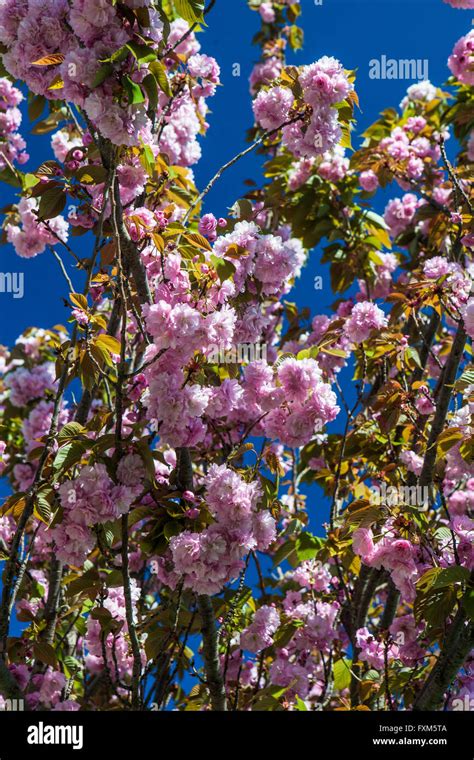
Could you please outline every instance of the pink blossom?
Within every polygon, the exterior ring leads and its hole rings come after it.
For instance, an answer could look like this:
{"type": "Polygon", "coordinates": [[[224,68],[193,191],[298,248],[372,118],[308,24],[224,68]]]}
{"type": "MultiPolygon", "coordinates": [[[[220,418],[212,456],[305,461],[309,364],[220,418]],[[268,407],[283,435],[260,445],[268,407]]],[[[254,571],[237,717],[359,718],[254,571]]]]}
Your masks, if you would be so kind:
{"type": "Polygon", "coordinates": [[[371,635],[366,627],[357,630],[356,635],[357,644],[360,650],[359,659],[368,663],[369,666],[378,670],[383,670],[385,666],[385,657],[387,653],[388,661],[398,657],[398,647],[393,644],[389,645],[386,654],[384,643],[378,641],[375,637],[371,635]]]}
{"type": "Polygon", "coordinates": [[[360,184],[363,189],[367,192],[373,192],[378,188],[379,184],[377,176],[372,170],[362,171],[359,177],[360,184]]]}
{"type": "Polygon", "coordinates": [[[412,221],[418,206],[418,198],[413,194],[408,193],[401,199],[395,199],[389,202],[384,213],[384,218],[389,228],[390,234],[394,237],[396,237],[406,230],[412,221]]]}
{"type": "Polygon", "coordinates": [[[24,406],[31,401],[42,397],[46,390],[53,390],[55,382],[55,377],[54,366],[48,363],[36,366],[29,370],[24,367],[20,367],[8,374],[5,378],[5,385],[10,391],[10,402],[15,406],[20,407],[24,406]]]}
{"type": "Polygon", "coordinates": [[[216,239],[217,220],[213,214],[209,213],[210,214],[206,214],[200,219],[198,227],[200,233],[206,237],[212,242],[216,239]]]}
{"type": "Polygon", "coordinates": [[[473,68],[474,58],[474,30],[472,30],[463,37],[461,37],[455,45],[453,51],[448,60],[448,66],[455,77],[461,82],[467,85],[474,85],[474,72],[473,68]]]}
{"type": "Polygon", "coordinates": [[[467,303],[463,311],[463,317],[466,331],[469,336],[474,340],[474,298],[470,298],[467,303]]]}
{"type": "Polygon", "coordinates": [[[450,272],[452,268],[450,262],[445,258],[441,256],[435,256],[427,261],[424,265],[423,270],[424,275],[430,279],[438,279],[450,272]]]}
{"type": "Polygon", "coordinates": [[[270,57],[264,61],[255,65],[250,78],[251,93],[254,94],[260,85],[267,85],[269,84],[279,77],[283,67],[281,60],[275,57],[270,57]]]}
{"type": "Polygon", "coordinates": [[[287,88],[279,86],[266,90],[261,90],[257,96],[253,104],[253,108],[256,121],[264,130],[273,130],[283,125],[287,121],[290,109],[293,103],[294,97],[292,92],[287,88]]]}
{"type": "Polygon", "coordinates": [[[304,401],[308,394],[313,391],[322,378],[322,374],[317,362],[313,359],[305,359],[301,360],[291,359],[285,359],[278,368],[278,378],[288,398],[295,401],[304,401]]]}
{"type": "Polygon", "coordinates": [[[241,648],[252,652],[257,653],[273,644],[273,637],[277,630],[280,624],[280,616],[277,610],[273,606],[264,605],[256,611],[253,621],[250,626],[243,631],[240,636],[240,644],[241,648]]]}
{"type": "Polygon", "coordinates": [[[273,23],[275,20],[275,13],[271,2],[262,2],[258,9],[258,10],[263,21],[267,23],[273,23]]]}
{"type": "Polygon", "coordinates": [[[373,534],[371,530],[366,528],[358,528],[353,535],[353,544],[352,544],[354,553],[359,555],[367,565],[370,563],[374,555],[375,549],[373,539],[373,534]]]}
{"type": "Polygon", "coordinates": [[[448,3],[453,7],[455,8],[466,9],[474,9],[474,0],[443,0],[448,3]]]}
{"type": "Polygon", "coordinates": [[[324,56],[312,65],[304,66],[299,77],[300,83],[303,89],[303,95],[306,102],[316,108],[322,105],[332,105],[336,103],[342,102],[353,88],[349,82],[339,61],[332,57],[324,56]]]}
{"type": "Polygon", "coordinates": [[[121,483],[127,486],[140,486],[144,480],[145,474],[145,470],[142,458],[137,454],[128,454],[120,460],[117,469],[117,477],[121,483]]]}
{"type": "Polygon", "coordinates": [[[56,245],[59,239],[67,243],[68,238],[68,224],[61,215],[48,220],[48,228],[43,222],[38,222],[36,212],[38,208],[38,201],[34,198],[22,198],[18,205],[21,226],[9,223],[6,226],[7,240],[12,243],[17,254],[24,258],[31,258],[43,252],[47,245],[56,245]]]}
{"type": "Polygon", "coordinates": [[[344,332],[352,343],[361,343],[368,339],[373,330],[379,330],[387,325],[387,319],[381,309],[374,304],[368,301],[364,301],[355,305],[344,327],[344,332]]]}

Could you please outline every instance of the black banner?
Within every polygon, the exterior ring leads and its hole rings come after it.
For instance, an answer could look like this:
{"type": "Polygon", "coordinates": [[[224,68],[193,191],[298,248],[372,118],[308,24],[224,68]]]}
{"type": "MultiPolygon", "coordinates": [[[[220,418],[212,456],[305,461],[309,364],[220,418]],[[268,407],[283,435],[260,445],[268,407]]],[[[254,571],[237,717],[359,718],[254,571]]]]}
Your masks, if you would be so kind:
{"type": "Polygon", "coordinates": [[[98,713],[42,712],[1,712],[0,717],[0,760],[15,760],[25,757],[98,757],[117,760],[139,754],[159,758],[161,753],[168,754],[173,746],[178,759],[188,752],[194,756],[206,747],[213,759],[231,750],[240,751],[244,758],[260,750],[265,752],[265,757],[282,756],[282,750],[307,753],[309,748],[316,758],[320,750],[335,755],[331,760],[338,760],[347,752],[347,758],[362,753],[366,757],[404,757],[406,753],[419,759],[447,757],[461,751],[460,758],[472,758],[472,714],[468,712],[448,713],[302,712],[244,713],[176,712],[159,713],[105,712],[98,713]]]}

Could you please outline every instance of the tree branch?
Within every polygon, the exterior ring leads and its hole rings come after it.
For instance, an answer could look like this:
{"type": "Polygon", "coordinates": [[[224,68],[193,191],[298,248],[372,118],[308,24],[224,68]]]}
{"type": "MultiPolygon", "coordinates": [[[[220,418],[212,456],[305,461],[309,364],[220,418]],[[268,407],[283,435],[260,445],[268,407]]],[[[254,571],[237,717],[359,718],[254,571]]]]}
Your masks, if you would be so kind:
{"type": "Polygon", "coordinates": [[[437,403],[435,415],[432,424],[422,469],[419,479],[419,484],[421,487],[430,486],[432,481],[437,452],[436,442],[444,427],[453,390],[453,386],[466,341],[466,334],[463,322],[460,322],[452,347],[451,351],[443,372],[441,389],[437,403]]]}
{"type": "Polygon", "coordinates": [[[446,691],[458,673],[474,645],[474,627],[468,619],[464,609],[461,605],[449,629],[437,661],[415,701],[413,707],[414,711],[423,711],[438,710],[442,708],[446,691]]]}

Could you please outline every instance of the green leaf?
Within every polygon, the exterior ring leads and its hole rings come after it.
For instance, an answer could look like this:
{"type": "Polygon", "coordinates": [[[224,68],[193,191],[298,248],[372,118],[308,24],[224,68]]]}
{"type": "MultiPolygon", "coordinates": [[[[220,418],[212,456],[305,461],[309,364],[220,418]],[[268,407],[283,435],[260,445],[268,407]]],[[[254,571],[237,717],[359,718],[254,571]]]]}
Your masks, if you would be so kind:
{"type": "Polygon", "coordinates": [[[72,441],[59,449],[53,463],[53,471],[57,473],[65,471],[80,461],[88,446],[85,442],[79,441],[72,441]]]}
{"type": "Polygon", "coordinates": [[[254,208],[251,202],[247,199],[238,199],[231,208],[231,212],[240,220],[250,220],[254,213],[254,208]]]}
{"type": "Polygon", "coordinates": [[[112,74],[114,70],[113,66],[109,61],[100,67],[94,76],[91,84],[91,88],[94,89],[100,85],[112,74]]]}
{"type": "Polygon", "coordinates": [[[338,660],[334,663],[333,670],[334,688],[337,690],[342,690],[349,687],[351,683],[351,675],[352,659],[345,658],[338,660]]]}
{"type": "Polygon", "coordinates": [[[145,102],[145,97],[139,85],[132,80],[129,76],[125,76],[122,81],[127,95],[129,104],[133,105],[137,105],[145,102]]]}
{"type": "Polygon", "coordinates": [[[64,61],[65,57],[62,53],[52,53],[32,62],[31,61],[31,65],[40,66],[45,66],[58,65],[64,61]]]}
{"type": "Polygon", "coordinates": [[[474,367],[471,365],[465,370],[461,376],[456,382],[454,387],[456,391],[463,391],[470,385],[474,384],[474,367]]]}
{"type": "Polygon", "coordinates": [[[437,447],[437,460],[441,458],[452,448],[464,438],[464,434],[462,430],[458,428],[448,428],[441,433],[438,438],[436,443],[437,447]]]}
{"type": "Polygon", "coordinates": [[[416,622],[425,621],[430,625],[434,627],[439,627],[445,624],[446,619],[451,613],[456,602],[457,595],[453,587],[432,589],[427,593],[418,593],[414,603],[414,613],[416,622]]]}
{"type": "Polygon", "coordinates": [[[303,624],[298,621],[293,621],[290,623],[286,624],[280,628],[274,637],[274,644],[278,649],[286,647],[293,637],[296,632],[303,624]]]}
{"type": "Polygon", "coordinates": [[[321,539],[309,533],[304,531],[297,538],[295,544],[295,550],[299,563],[314,558],[319,550],[321,549],[322,543],[321,539]]]}
{"type": "Polygon", "coordinates": [[[55,651],[51,645],[46,642],[42,641],[37,641],[33,647],[33,654],[35,659],[54,668],[58,667],[57,666],[57,659],[55,651]]]}
{"type": "Polygon", "coordinates": [[[166,644],[168,635],[165,630],[159,629],[149,632],[145,642],[145,650],[148,660],[154,660],[162,650],[164,645],[166,644]]]}
{"type": "Polygon", "coordinates": [[[66,676],[70,677],[82,670],[83,666],[79,660],[74,657],[69,655],[65,657],[63,662],[64,666],[67,671],[66,676]]]}
{"type": "Polygon", "coordinates": [[[34,187],[38,184],[40,180],[34,175],[34,174],[28,173],[23,176],[23,190],[28,190],[34,187]]]}
{"type": "Polygon", "coordinates": [[[305,702],[298,696],[296,696],[296,706],[298,711],[308,711],[308,709],[306,706],[305,702]]]}
{"type": "Polygon", "coordinates": [[[30,121],[34,121],[42,115],[46,102],[46,98],[42,95],[37,95],[31,99],[28,105],[28,117],[30,121]]]}
{"type": "Polygon", "coordinates": [[[34,513],[36,517],[48,526],[52,523],[52,511],[51,506],[44,494],[38,493],[35,500],[34,509],[34,513]]]}
{"type": "Polygon", "coordinates": [[[165,538],[169,541],[172,537],[180,534],[182,530],[182,525],[178,521],[172,520],[164,525],[163,531],[165,538]]]}
{"type": "Polygon", "coordinates": [[[66,204],[66,195],[61,187],[53,187],[48,189],[41,195],[38,212],[38,218],[41,220],[47,220],[57,217],[63,210],[66,204]]]}
{"type": "Polygon", "coordinates": [[[13,171],[8,166],[4,166],[6,167],[0,171],[0,181],[4,183],[8,184],[14,187],[19,188],[23,186],[20,178],[22,173],[13,171]]]}
{"type": "Polygon", "coordinates": [[[114,337],[107,334],[101,334],[95,338],[94,343],[101,346],[111,354],[120,355],[121,349],[121,345],[118,339],[114,337]]]}
{"type": "Polygon", "coordinates": [[[253,707],[253,711],[272,711],[280,707],[280,699],[287,692],[289,687],[269,686],[256,693],[257,701],[253,707]]]}
{"type": "Polygon", "coordinates": [[[446,568],[436,567],[426,571],[416,584],[419,591],[425,593],[433,589],[439,589],[451,586],[455,583],[467,581],[469,577],[469,569],[456,565],[446,568]]]}
{"type": "Polygon", "coordinates": [[[108,174],[107,170],[101,166],[89,165],[79,168],[75,173],[76,179],[83,184],[100,184],[106,181],[108,174]]]}
{"type": "Polygon", "coordinates": [[[463,441],[463,442],[460,446],[459,451],[463,459],[470,464],[474,461],[474,436],[470,436],[467,440],[463,441]]]}
{"type": "Polygon", "coordinates": [[[189,233],[184,233],[185,239],[197,246],[210,252],[212,249],[209,243],[206,238],[205,238],[200,234],[196,232],[189,233]]]}
{"type": "Polygon", "coordinates": [[[204,3],[200,0],[173,0],[177,11],[180,16],[191,24],[196,23],[202,23],[204,19],[203,13],[204,9],[204,3]]]}
{"type": "Polygon", "coordinates": [[[156,60],[157,57],[156,54],[148,45],[139,43],[133,41],[126,44],[126,48],[128,48],[133,55],[140,64],[149,63],[156,60]]]}
{"type": "Polygon", "coordinates": [[[388,228],[384,218],[375,212],[371,211],[368,211],[363,215],[378,227],[382,229],[387,230],[388,228]]]}
{"type": "Polygon", "coordinates": [[[109,58],[103,59],[104,61],[113,63],[118,62],[123,62],[127,57],[130,51],[126,45],[124,45],[114,52],[109,58]]]}
{"type": "Polygon", "coordinates": [[[89,592],[97,592],[103,583],[100,579],[99,572],[94,567],[78,577],[74,577],[68,584],[66,580],[66,592],[69,598],[85,591],[89,592]]]}
{"type": "Polygon", "coordinates": [[[150,72],[153,74],[159,87],[168,97],[172,97],[172,92],[165,68],[160,61],[156,60],[149,67],[150,72]]]}
{"type": "Polygon", "coordinates": [[[418,367],[418,368],[423,369],[418,351],[415,347],[410,347],[405,351],[405,356],[410,362],[418,367]]]}
{"type": "Polygon", "coordinates": [[[149,443],[147,439],[142,439],[137,443],[137,447],[138,453],[141,457],[145,466],[146,470],[148,476],[152,482],[155,480],[156,474],[155,466],[155,462],[149,443]]]}
{"type": "Polygon", "coordinates": [[[273,556],[273,562],[275,567],[280,564],[285,560],[290,557],[293,553],[295,549],[295,542],[292,540],[288,540],[277,549],[273,556]]]}
{"type": "Polygon", "coordinates": [[[303,30],[299,27],[294,25],[290,27],[289,39],[291,48],[296,51],[301,49],[303,47],[303,43],[304,35],[303,30]]]}
{"type": "Polygon", "coordinates": [[[462,604],[468,615],[473,622],[474,620],[474,588],[469,588],[466,592],[462,600],[462,604]]]}
{"type": "Polygon", "coordinates": [[[224,259],[218,257],[212,254],[210,258],[213,265],[218,275],[221,282],[231,278],[236,270],[235,265],[231,262],[224,259]]]}
{"type": "Polygon", "coordinates": [[[87,298],[84,294],[76,293],[70,293],[69,298],[72,304],[77,307],[84,310],[88,310],[88,305],[87,298]]]}
{"type": "Polygon", "coordinates": [[[149,103],[148,104],[148,110],[153,112],[157,110],[158,102],[158,88],[156,79],[153,74],[148,74],[143,80],[142,85],[147,95],[149,103]]]}

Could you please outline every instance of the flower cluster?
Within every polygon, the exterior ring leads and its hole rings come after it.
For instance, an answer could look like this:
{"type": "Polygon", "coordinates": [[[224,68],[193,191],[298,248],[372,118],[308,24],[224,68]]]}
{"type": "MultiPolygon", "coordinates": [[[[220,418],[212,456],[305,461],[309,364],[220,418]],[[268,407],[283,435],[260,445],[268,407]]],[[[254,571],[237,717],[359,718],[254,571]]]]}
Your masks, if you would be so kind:
{"type": "MultiPolygon", "coordinates": [[[[284,445],[295,448],[305,444],[327,423],[335,419],[339,411],[336,396],[329,384],[323,381],[321,369],[314,359],[285,359],[276,371],[279,384],[274,390],[275,398],[279,400],[278,408],[271,409],[263,424],[265,431],[269,436],[280,440],[284,445]]],[[[264,365],[246,369],[246,386],[247,394],[255,403],[258,398],[259,385],[266,397],[272,389],[267,384],[270,378],[264,365]],[[257,390],[257,397],[253,396],[257,390]]]]}
{"type": "Polygon", "coordinates": [[[212,594],[220,592],[224,585],[237,575],[242,568],[244,554],[255,549],[266,550],[276,536],[275,520],[267,511],[257,509],[261,493],[257,482],[247,483],[239,474],[223,465],[212,465],[206,478],[206,502],[215,522],[198,534],[187,530],[170,540],[170,567],[163,561],[158,563],[158,575],[164,583],[176,585],[179,578],[183,579],[185,587],[190,588],[200,594],[212,594]]]}
{"type": "Polygon", "coordinates": [[[410,180],[420,180],[426,171],[429,164],[438,161],[440,154],[440,147],[422,134],[427,123],[425,118],[420,115],[410,117],[403,127],[395,127],[389,136],[381,140],[380,148],[385,150],[389,155],[403,166],[408,181],[399,180],[399,184],[407,190],[407,181],[409,186],[410,180]]]}
{"type": "Polygon", "coordinates": [[[6,225],[6,231],[8,242],[12,243],[17,254],[23,258],[31,258],[43,252],[48,245],[56,245],[59,240],[67,243],[68,237],[68,223],[61,215],[57,216],[45,222],[39,222],[37,214],[38,206],[37,198],[22,198],[18,205],[19,224],[14,224],[10,222],[6,225]]]}
{"type": "Polygon", "coordinates": [[[301,68],[299,75],[299,83],[302,89],[302,101],[293,108],[294,98],[292,91],[282,85],[260,90],[254,102],[254,114],[257,122],[263,129],[272,130],[284,125],[283,132],[283,143],[296,157],[307,158],[322,155],[336,146],[342,134],[337,115],[337,110],[333,107],[346,99],[353,88],[339,61],[333,58],[325,56],[313,64],[301,68]],[[301,118],[291,118],[292,113],[298,113],[299,107],[310,109],[309,123],[302,124],[301,118]]]}
{"type": "Polygon", "coordinates": [[[25,151],[26,143],[18,131],[22,120],[21,110],[18,107],[23,99],[22,93],[15,87],[11,83],[7,78],[1,76],[0,81],[0,170],[5,168],[8,164],[12,165],[16,163],[22,165],[28,160],[29,156],[25,151]]]}
{"type": "Polygon", "coordinates": [[[415,595],[415,588],[414,584],[419,575],[419,570],[417,565],[418,549],[410,541],[399,538],[394,530],[386,527],[382,539],[374,545],[373,536],[371,529],[361,528],[357,529],[353,535],[353,551],[360,556],[362,560],[367,566],[379,569],[383,567],[390,572],[392,580],[405,599],[413,602],[415,595]]]}
{"type": "Polygon", "coordinates": [[[387,319],[383,311],[375,304],[369,301],[362,301],[354,306],[349,317],[346,322],[344,327],[344,331],[346,335],[351,342],[356,344],[364,342],[375,329],[379,330],[387,325],[387,319]]]}
{"type": "Polygon", "coordinates": [[[416,195],[412,193],[407,193],[401,198],[392,199],[385,208],[384,219],[389,229],[390,234],[394,239],[404,232],[412,222],[420,202],[416,195]]]}
{"type": "Polygon", "coordinates": [[[453,51],[448,60],[448,66],[455,77],[464,84],[469,85],[474,85],[474,29],[458,40],[454,47],[453,51]]]}
{"type": "MultiPolygon", "coordinates": [[[[87,653],[85,657],[85,662],[88,669],[92,674],[100,674],[106,667],[111,669],[119,679],[129,680],[133,667],[133,658],[130,652],[127,637],[126,607],[123,588],[110,588],[105,599],[102,600],[102,610],[110,616],[110,620],[113,621],[113,629],[104,633],[99,619],[90,617],[87,622],[87,630],[84,638],[84,642],[87,653]],[[106,661],[104,663],[104,652],[106,661]]],[[[140,595],[140,590],[135,579],[131,578],[130,587],[132,606],[135,612],[140,595]]]]}
{"type": "MultiPolygon", "coordinates": [[[[157,11],[150,5],[147,9],[147,21],[133,23],[120,15],[114,5],[106,0],[76,0],[71,4],[63,0],[46,0],[39,4],[34,1],[3,0],[0,6],[0,41],[8,48],[3,59],[8,71],[15,77],[25,81],[32,92],[53,99],[60,95],[83,110],[102,135],[118,145],[137,145],[142,141],[153,143],[149,93],[146,83],[141,86],[147,76],[153,76],[150,64],[157,57],[153,53],[163,41],[163,24],[157,11]],[[136,59],[128,45],[139,46],[145,34],[150,40],[148,55],[136,59]]],[[[189,165],[199,159],[200,149],[195,137],[203,130],[203,118],[206,112],[205,98],[213,94],[219,78],[219,68],[214,59],[198,54],[200,46],[185,20],[177,19],[171,23],[165,46],[187,66],[194,85],[190,90],[183,86],[182,75],[172,55],[165,60],[176,76],[177,98],[161,92],[156,116],[164,119],[160,147],[176,164],[189,165]]]]}
{"type": "Polygon", "coordinates": [[[62,483],[59,489],[59,495],[64,514],[62,522],[51,530],[51,537],[56,546],[57,555],[63,562],[79,566],[95,544],[95,536],[91,528],[97,524],[103,524],[116,519],[127,512],[134,499],[138,494],[136,489],[122,484],[114,484],[104,464],[99,464],[83,467],[77,478],[62,483]]]}
{"type": "Polygon", "coordinates": [[[237,291],[242,291],[245,285],[249,285],[249,279],[256,280],[265,295],[280,295],[288,290],[294,278],[298,277],[305,259],[305,253],[301,242],[297,239],[288,237],[283,229],[279,234],[263,234],[255,222],[240,221],[235,226],[233,231],[218,238],[214,246],[214,253],[223,258],[232,261],[236,269],[233,279],[237,291]],[[235,245],[245,251],[245,255],[236,259],[232,255],[235,245]]]}
{"type": "Polygon", "coordinates": [[[47,363],[34,366],[31,370],[23,366],[15,369],[7,375],[4,380],[4,384],[9,391],[9,400],[12,405],[18,407],[23,407],[31,401],[43,398],[45,391],[54,389],[55,377],[53,364],[47,363]]]}
{"type": "Polygon", "coordinates": [[[264,605],[259,608],[255,614],[251,625],[242,631],[240,638],[240,642],[241,648],[254,653],[257,653],[273,644],[273,637],[280,624],[280,616],[278,612],[274,607],[264,605]]]}
{"type": "Polygon", "coordinates": [[[365,626],[357,630],[356,635],[357,646],[360,648],[359,657],[360,660],[367,663],[370,667],[381,671],[384,667],[386,657],[388,662],[397,657],[399,653],[398,647],[394,644],[386,645],[371,634],[365,626]]]}

